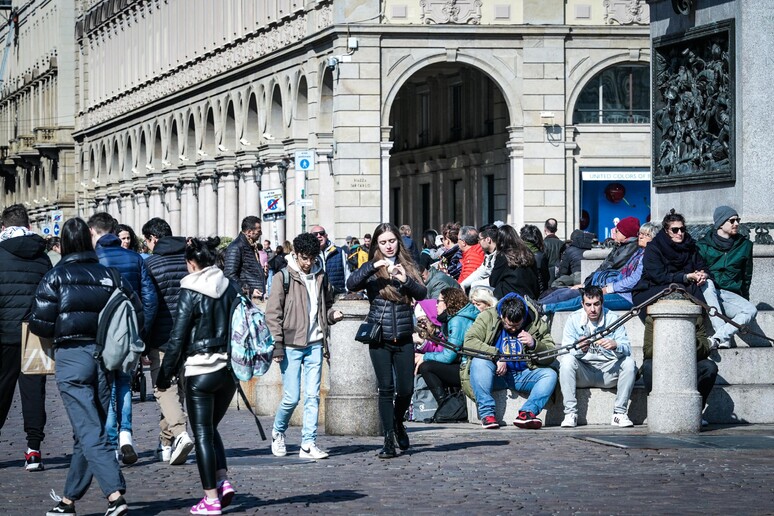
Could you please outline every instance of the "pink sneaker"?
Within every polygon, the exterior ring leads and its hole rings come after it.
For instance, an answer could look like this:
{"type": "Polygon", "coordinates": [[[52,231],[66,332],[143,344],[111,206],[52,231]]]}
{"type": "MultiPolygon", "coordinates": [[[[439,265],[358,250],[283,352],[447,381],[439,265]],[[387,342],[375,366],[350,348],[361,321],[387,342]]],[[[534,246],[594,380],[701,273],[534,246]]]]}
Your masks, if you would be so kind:
{"type": "Polygon", "coordinates": [[[220,482],[217,489],[221,505],[221,508],[225,508],[230,505],[232,501],[235,494],[235,490],[227,479],[220,482]]]}
{"type": "Polygon", "coordinates": [[[199,503],[191,508],[190,513],[196,515],[218,515],[222,514],[221,503],[219,499],[210,500],[205,496],[199,503]]]}

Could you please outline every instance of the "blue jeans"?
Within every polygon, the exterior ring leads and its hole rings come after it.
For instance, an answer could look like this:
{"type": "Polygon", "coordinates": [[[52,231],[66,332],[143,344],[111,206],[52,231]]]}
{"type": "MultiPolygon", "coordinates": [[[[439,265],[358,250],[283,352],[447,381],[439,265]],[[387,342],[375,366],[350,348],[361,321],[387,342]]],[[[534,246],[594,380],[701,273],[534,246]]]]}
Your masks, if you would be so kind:
{"type": "MultiPolygon", "coordinates": [[[[549,303],[544,305],[544,312],[550,313],[579,310],[582,306],[582,297],[578,296],[567,300],[554,303],[549,303]]],[[[604,294],[604,307],[613,310],[629,310],[633,306],[630,300],[618,294],[604,294]]]]}
{"type": "Polygon", "coordinates": [[[111,399],[106,422],[106,429],[108,441],[114,448],[118,449],[118,431],[123,431],[132,432],[132,402],[131,385],[132,375],[116,371],[113,375],[113,379],[111,391],[111,399]],[[121,414],[120,425],[117,421],[117,413],[121,414]]]}
{"type": "Polygon", "coordinates": [[[476,400],[480,419],[495,415],[495,401],[491,394],[493,389],[501,389],[510,388],[519,392],[528,394],[528,398],[520,410],[537,414],[541,412],[554,390],[557,382],[557,372],[547,367],[539,367],[533,370],[527,369],[520,371],[506,371],[504,376],[496,376],[496,364],[490,360],[473,358],[470,367],[470,381],[476,400]]]}
{"type": "MultiPolygon", "coordinates": [[[[707,280],[702,287],[702,292],[708,305],[715,308],[721,313],[730,318],[736,323],[740,325],[747,325],[757,314],[757,310],[754,304],[743,297],[730,291],[721,289],[716,286],[712,280],[707,280]]],[[[710,317],[710,321],[715,331],[713,337],[721,341],[727,341],[738,332],[737,328],[717,317],[710,317]]]]}
{"type": "Polygon", "coordinates": [[[126,485],[113,449],[108,443],[105,431],[105,425],[110,396],[110,390],[106,377],[106,373],[99,360],[95,358],[96,350],[95,342],[58,346],[55,351],[56,368],[55,377],[63,402],[73,430],[73,449],[64,489],[64,497],[78,501],[86,492],[95,476],[105,497],[116,491],[125,492],[126,485]]]}
{"type": "Polygon", "coordinates": [[[279,433],[284,433],[287,429],[289,420],[300,399],[300,389],[302,370],[304,377],[304,406],[302,432],[302,446],[316,442],[318,420],[322,362],[323,356],[321,342],[315,342],[303,349],[286,347],[284,356],[280,365],[283,381],[283,397],[276,413],[273,429],[279,433]]]}

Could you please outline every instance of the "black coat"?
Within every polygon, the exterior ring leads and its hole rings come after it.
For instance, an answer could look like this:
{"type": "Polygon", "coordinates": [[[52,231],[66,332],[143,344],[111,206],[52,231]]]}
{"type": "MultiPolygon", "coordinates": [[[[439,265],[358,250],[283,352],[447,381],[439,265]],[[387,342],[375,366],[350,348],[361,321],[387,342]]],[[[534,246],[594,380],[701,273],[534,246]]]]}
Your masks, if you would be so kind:
{"type": "Polygon", "coordinates": [[[165,355],[157,383],[158,388],[168,388],[172,378],[178,374],[186,357],[204,353],[223,353],[227,351],[232,306],[238,293],[236,285],[232,282],[221,298],[214,298],[189,289],[180,289],[177,315],[174,326],[165,349],[165,355]]]}
{"type": "Polygon", "coordinates": [[[163,237],[157,242],[152,255],[147,258],[145,262],[146,267],[156,289],[158,300],[158,310],[146,343],[150,348],[161,348],[167,341],[173,326],[176,314],[180,289],[180,280],[189,273],[185,258],[186,239],[182,237],[163,237]]]}
{"type": "MultiPolygon", "coordinates": [[[[100,264],[94,250],[78,253],[73,253],[63,257],[56,267],[50,270],[43,278],[36,291],[30,319],[30,330],[41,337],[53,338],[55,345],[77,341],[92,342],[96,340],[99,314],[107,303],[114,289],[111,273],[109,269],[100,264]]],[[[142,304],[129,283],[119,275],[125,290],[132,292],[132,300],[139,319],[142,319],[142,304]]]]}
{"type": "Polygon", "coordinates": [[[508,267],[506,256],[502,253],[498,252],[489,280],[490,284],[494,289],[494,296],[501,300],[506,294],[513,292],[523,296],[528,296],[534,300],[538,299],[540,291],[538,276],[538,271],[534,263],[528,267],[518,267],[512,268],[508,267]]]}
{"type": "MultiPolygon", "coordinates": [[[[390,301],[381,297],[376,275],[377,270],[371,261],[364,264],[350,275],[347,282],[347,289],[353,292],[365,289],[370,303],[370,309],[366,319],[369,322],[382,324],[382,340],[389,343],[405,340],[411,337],[414,328],[413,309],[410,304],[390,301]]],[[[398,288],[399,292],[417,301],[425,299],[428,290],[423,284],[407,276],[407,281],[402,284],[396,280],[392,280],[392,285],[398,288]]]]}
{"type": "Polygon", "coordinates": [[[51,263],[46,253],[46,243],[38,234],[11,238],[0,243],[0,346],[19,347],[21,342],[21,323],[29,316],[36,290],[42,278],[51,268],[51,263]]]}
{"type": "Polygon", "coordinates": [[[254,248],[248,241],[244,233],[240,233],[238,237],[230,243],[225,252],[224,261],[224,274],[231,280],[237,283],[242,292],[250,296],[255,289],[265,294],[265,277],[264,270],[258,259],[254,248]]]}
{"type": "Polygon", "coordinates": [[[612,250],[598,268],[597,271],[610,270],[621,270],[634,253],[638,250],[639,246],[637,237],[636,238],[628,239],[624,243],[616,244],[612,250]]]}

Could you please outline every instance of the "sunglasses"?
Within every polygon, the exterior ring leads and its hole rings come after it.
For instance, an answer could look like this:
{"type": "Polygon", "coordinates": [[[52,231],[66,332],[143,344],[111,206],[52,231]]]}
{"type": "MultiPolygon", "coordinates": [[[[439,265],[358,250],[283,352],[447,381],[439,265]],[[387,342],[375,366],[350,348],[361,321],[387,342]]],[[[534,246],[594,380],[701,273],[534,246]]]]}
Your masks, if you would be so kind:
{"type": "Polygon", "coordinates": [[[326,232],[324,231],[315,231],[311,233],[315,236],[326,236],[326,232]]]}
{"type": "Polygon", "coordinates": [[[737,217],[733,217],[733,218],[728,219],[728,222],[733,225],[734,224],[740,224],[741,222],[741,218],[737,217]]]}
{"type": "Polygon", "coordinates": [[[671,233],[676,234],[681,233],[685,233],[686,231],[685,225],[680,227],[674,227],[670,228],[671,233]]]}

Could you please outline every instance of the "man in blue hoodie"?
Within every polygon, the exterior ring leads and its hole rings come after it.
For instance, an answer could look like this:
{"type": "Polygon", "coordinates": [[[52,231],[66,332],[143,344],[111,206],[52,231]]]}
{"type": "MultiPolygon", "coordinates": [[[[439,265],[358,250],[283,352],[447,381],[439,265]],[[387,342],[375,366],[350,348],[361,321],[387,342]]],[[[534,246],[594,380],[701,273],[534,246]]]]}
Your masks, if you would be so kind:
{"type": "MultiPolygon", "coordinates": [[[[155,288],[141,255],[135,252],[122,247],[120,238],[113,233],[116,225],[115,219],[109,213],[101,212],[91,216],[88,221],[95,250],[101,264],[107,267],[116,268],[140,298],[143,308],[144,333],[146,336],[158,310],[158,300],[155,288]]],[[[132,464],[137,461],[137,454],[133,447],[132,430],[131,375],[117,371],[112,385],[111,402],[107,417],[106,430],[110,444],[119,450],[124,464],[132,464]],[[120,422],[116,419],[120,413],[120,422]]]]}
{"type": "Polygon", "coordinates": [[[548,324],[539,317],[536,308],[523,297],[515,293],[508,293],[496,306],[481,313],[465,335],[464,349],[494,354],[495,359],[474,358],[468,361],[466,370],[461,373],[463,389],[469,397],[473,395],[483,427],[489,429],[499,428],[499,424],[495,417],[495,401],[491,394],[493,389],[503,389],[507,387],[528,395],[528,399],[522,406],[513,424],[519,428],[528,429],[540,429],[543,423],[537,416],[543,409],[554,390],[557,382],[557,373],[549,367],[555,357],[536,359],[529,358],[525,361],[508,361],[505,355],[530,354],[556,348],[548,324]]]}

